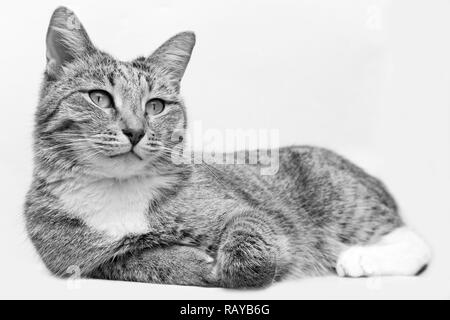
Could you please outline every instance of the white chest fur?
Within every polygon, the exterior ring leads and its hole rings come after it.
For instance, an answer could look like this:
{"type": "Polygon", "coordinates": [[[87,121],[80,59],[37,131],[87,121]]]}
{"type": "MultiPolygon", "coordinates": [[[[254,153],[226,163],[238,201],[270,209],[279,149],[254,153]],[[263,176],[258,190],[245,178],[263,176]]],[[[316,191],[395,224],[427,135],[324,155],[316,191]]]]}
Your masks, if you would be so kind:
{"type": "Polygon", "coordinates": [[[161,187],[166,187],[173,183],[173,178],[167,177],[152,177],[148,178],[140,178],[118,181],[113,179],[91,180],[78,181],[60,190],[60,196],[64,209],[80,218],[89,226],[97,231],[102,232],[115,239],[119,239],[127,235],[134,234],[142,234],[149,231],[150,225],[147,211],[150,201],[159,196],[161,187]]]}

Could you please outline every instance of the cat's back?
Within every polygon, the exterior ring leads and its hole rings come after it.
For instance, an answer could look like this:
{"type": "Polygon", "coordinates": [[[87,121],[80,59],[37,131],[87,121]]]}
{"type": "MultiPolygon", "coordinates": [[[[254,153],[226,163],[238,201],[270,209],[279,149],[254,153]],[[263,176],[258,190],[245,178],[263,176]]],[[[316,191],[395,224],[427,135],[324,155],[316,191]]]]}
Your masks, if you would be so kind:
{"type": "Polygon", "coordinates": [[[263,156],[268,156],[270,160],[255,157],[251,160],[248,152],[235,153],[235,164],[204,164],[195,166],[198,176],[208,177],[209,185],[216,193],[227,193],[254,207],[266,207],[270,205],[296,211],[301,207],[317,213],[330,211],[324,205],[332,209],[334,205],[341,208],[357,202],[362,198],[366,199],[371,198],[384,204],[389,207],[396,208],[394,200],[381,182],[348,160],[334,152],[324,148],[309,146],[292,146],[281,148],[272,152],[260,151],[263,156]],[[246,159],[245,163],[236,163],[236,159],[246,159]]]}

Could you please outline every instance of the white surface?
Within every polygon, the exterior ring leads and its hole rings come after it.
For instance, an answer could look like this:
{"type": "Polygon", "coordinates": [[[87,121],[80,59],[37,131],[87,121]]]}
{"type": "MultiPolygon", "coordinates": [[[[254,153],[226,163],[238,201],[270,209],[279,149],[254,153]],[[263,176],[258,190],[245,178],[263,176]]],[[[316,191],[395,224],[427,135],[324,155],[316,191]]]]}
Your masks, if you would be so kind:
{"type": "Polygon", "coordinates": [[[0,298],[204,298],[213,299],[308,298],[450,298],[450,263],[448,245],[450,238],[450,206],[448,200],[450,184],[450,1],[379,0],[237,1],[147,1],[24,1],[2,2],[0,6],[1,60],[0,185],[2,208],[0,215],[0,298]],[[279,129],[281,144],[317,144],[337,150],[384,180],[400,203],[405,219],[429,241],[434,251],[434,260],[426,274],[419,278],[348,279],[332,277],[277,284],[270,289],[246,292],[101,281],[68,282],[54,279],[47,274],[24,234],[21,212],[23,200],[31,178],[31,136],[33,116],[45,60],[44,38],[49,18],[55,7],[63,3],[75,11],[98,46],[124,60],[149,53],[170,36],[182,30],[194,30],[197,34],[197,45],[183,83],[191,124],[201,119],[203,127],[224,130],[228,128],[279,129]]]}

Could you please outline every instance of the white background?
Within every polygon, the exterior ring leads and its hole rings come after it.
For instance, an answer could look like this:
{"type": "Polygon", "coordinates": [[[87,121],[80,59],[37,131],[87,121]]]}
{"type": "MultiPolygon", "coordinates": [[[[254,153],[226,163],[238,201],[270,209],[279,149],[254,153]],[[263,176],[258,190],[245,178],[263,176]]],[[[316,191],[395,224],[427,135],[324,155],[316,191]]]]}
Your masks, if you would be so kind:
{"type": "Polygon", "coordinates": [[[378,0],[301,0],[285,1],[276,0],[177,1],[149,0],[141,1],[17,1],[1,2],[0,15],[1,48],[0,187],[0,298],[210,298],[419,298],[450,298],[450,263],[448,246],[450,239],[449,173],[450,155],[450,1],[378,0]],[[101,48],[124,60],[149,53],[170,36],[182,30],[194,30],[197,35],[197,45],[183,83],[183,90],[191,122],[200,121],[205,129],[250,128],[278,129],[282,144],[316,144],[334,149],[384,180],[400,203],[405,219],[429,241],[436,255],[426,274],[419,278],[339,279],[333,276],[279,284],[269,289],[245,292],[103,281],[66,282],[49,277],[26,237],[22,219],[22,204],[32,173],[31,137],[34,111],[45,61],[45,34],[51,12],[62,3],[77,13],[95,43],[101,48]]]}

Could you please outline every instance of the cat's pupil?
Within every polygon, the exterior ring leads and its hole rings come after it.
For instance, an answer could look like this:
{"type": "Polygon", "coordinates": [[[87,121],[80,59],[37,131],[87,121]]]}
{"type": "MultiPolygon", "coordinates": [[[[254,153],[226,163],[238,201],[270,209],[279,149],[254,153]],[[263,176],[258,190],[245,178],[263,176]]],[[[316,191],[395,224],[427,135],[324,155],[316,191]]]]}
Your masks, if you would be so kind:
{"type": "Polygon", "coordinates": [[[103,100],[102,99],[101,95],[97,94],[94,96],[94,98],[97,104],[101,104],[99,103],[103,100]]]}

